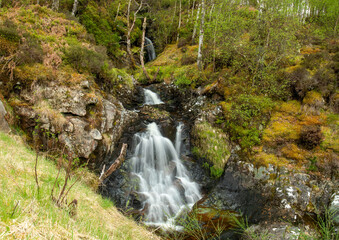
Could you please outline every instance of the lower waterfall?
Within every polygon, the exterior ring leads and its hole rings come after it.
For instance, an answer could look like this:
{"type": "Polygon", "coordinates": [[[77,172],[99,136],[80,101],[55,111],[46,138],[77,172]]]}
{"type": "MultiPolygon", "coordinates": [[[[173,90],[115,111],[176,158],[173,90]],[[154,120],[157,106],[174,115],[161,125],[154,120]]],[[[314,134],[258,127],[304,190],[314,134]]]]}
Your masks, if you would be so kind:
{"type": "MultiPolygon", "coordinates": [[[[188,173],[178,156],[178,145],[176,150],[172,142],[161,134],[156,123],[150,123],[147,127],[147,131],[142,133],[138,133],[134,135],[135,147],[131,161],[131,170],[132,176],[136,176],[136,190],[142,201],[142,210],[144,215],[145,224],[153,226],[160,226],[164,228],[175,228],[175,220],[183,211],[191,208],[201,197],[198,184],[190,180],[188,173]]],[[[179,134],[181,142],[181,136],[182,124],[180,124],[176,130],[181,132],[176,134],[178,139],[179,134]]],[[[176,139],[176,142],[180,140],[176,139]]]]}

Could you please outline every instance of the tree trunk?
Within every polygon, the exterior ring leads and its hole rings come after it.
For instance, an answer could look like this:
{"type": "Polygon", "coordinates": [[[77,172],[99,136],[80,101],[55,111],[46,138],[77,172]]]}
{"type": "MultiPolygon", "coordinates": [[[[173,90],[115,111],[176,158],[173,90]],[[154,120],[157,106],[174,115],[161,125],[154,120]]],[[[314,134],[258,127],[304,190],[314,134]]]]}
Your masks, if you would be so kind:
{"type": "Polygon", "coordinates": [[[198,26],[198,22],[200,14],[201,7],[201,3],[200,5],[199,3],[197,13],[196,20],[193,31],[192,38],[192,45],[194,45],[195,40],[196,30],[198,26]]]}
{"type": "Polygon", "coordinates": [[[120,7],[120,3],[119,2],[118,7],[115,19],[114,21],[116,21],[119,14],[120,7]]]}
{"type": "Polygon", "coordinates": [[[74,0],[73,8],[72,11],[72,15],[75,16],[76,11],[77,13],[78,0],[74,0]]]}
{"type": "Polygon", "coordinates": [[[205,0],[202,0],[201,6],[202,10],[202,12],[200,28],[199,42],[198,53],[197,62],[198,68],[201,72],[202,68],[202,51],[204,35],[204,31],[205,15],[205,0]]]}
{"type": "Polygon", "coordinates": [[[129,56],[131,65],[133,68],[135,65],[135,63],[131,49],[131,34],[134,28],[135,23],[137,15],[138,12],[140,11],[143,4],[142,0],[136,12],[135,10],[133,21],[131,25],[130,22],[130,14],[131,0],[129,0],[128,4],[127,21],[127,41],[126,39],[127,45],[127,52],[129,56]]]}
{"type": "Polygon", "coordinates": [[[54,11],[58,11],[59,9],[59,0],[53,0],[53,3],[52,8],[54,11]]]}
{"type": "Polygon", "coordinates": [[[140,52],[140,60],[142,68],[143,71],[148,80],[151,80],[151,78],[147,72],[145,67],[144,60],[144,50],[145,36],[147,20],[145,16],[143,24],[143,29],[142,40],[140,52]]]}
{"type": "Polygon", "coordinates": [[[176,42],[178,43],[180,36],[181,19],[182,15],[181,13],[182,9],[182,1],[180,0],[179,11],[179,20],[177,32],[177,38],[176,42]]]}

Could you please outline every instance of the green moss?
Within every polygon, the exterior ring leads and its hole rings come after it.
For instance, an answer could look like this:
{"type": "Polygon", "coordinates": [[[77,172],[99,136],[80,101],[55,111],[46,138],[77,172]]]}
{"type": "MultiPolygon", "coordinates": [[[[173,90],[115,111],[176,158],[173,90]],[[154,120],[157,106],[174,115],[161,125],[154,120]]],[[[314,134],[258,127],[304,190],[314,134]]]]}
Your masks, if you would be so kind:
{"type": "Polygon", "coordinates": [[[192,152],[200,157],[205,158],[211,162],[210,170],[212,175],[216,177],[221,176],[225,165],[230,155],[230,147],[228,142],[227,135],[220,129],[212,127],[209,123],[203,122],[195,125],[193,130],[194,138],[194,143],[195,147],[193,148],[192,152]]]}
{"type": "Polygon", "coordinates": [[[224,102],[221,104],[227,124],[226,125],[228,130],[231,134],[231,139],[238,142],[244,150],[249,150],[254,146],[260,144],[261,140],[261,132],[259,129],[265,126],[270,114],[269,115],[270,110],[274,107],[274,102],[269,98],[262,96],[257,96],[242,94],[237,97],[230,103],[224,102]]]}

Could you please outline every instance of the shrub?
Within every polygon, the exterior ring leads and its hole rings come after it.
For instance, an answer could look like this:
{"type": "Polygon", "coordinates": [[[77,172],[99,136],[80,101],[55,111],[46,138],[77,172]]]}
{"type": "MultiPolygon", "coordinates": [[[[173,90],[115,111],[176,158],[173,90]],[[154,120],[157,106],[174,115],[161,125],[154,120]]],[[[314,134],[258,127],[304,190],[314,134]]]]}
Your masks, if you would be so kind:
{"type": "Polygon", "coordinates": [[[227,123],[228,129],[232,136],[232,139],[239,142],[243,149],[249,149],[254,146],[260,144],[260,125],[265,126],[270,114],[269,113],[272,108],[273,108],[274,104],[271,99],[267,97],[257,96],[243,94],[233,101],[231,106],[227,112],[224,112],[227,123]]]}
{"type": "Polygon", "coordinates": [[[175,85],[179,86],[180,87],[185,87],[189,86],[192,82],[191,80],[187,78],[183,73],[182,75],[180,75],[176,78],[175,85]]]}
{"type": "Polygon", "coordinates": [[[36,63],[42,63],[43,61],[43,50],[39,42],[34,38],[28,35],[26,35],[24,39],[26,40],[19,46],[18,51],[16,55],[17,64],[20,65],[36,63]]]}
{"type": "Polygon", "coordinates": [[[288,75],[289,78],[291,83],[292,89],[291,89],[294,96],[300,99],[301,98],[302,99],[305,95],[307,91],[314,89],[314,88],[317,84],[313,78],[310,75],[306,68],[302,67],[298,67],[292,72],[288,75]]]}
{"type": "Polygon", "coordinates": [[[323,135],[321,131],[320,126],[303,126],[301,130],[300,137],[300,142],[305,148],[310,150],[319,145],[320,145],[321,142],[323,138],[323,135]]]}
{"type": "Polygon", "coordinates": [[[195,63],[196,62],[196,58],[193,56],[191,56],[186,54],[182,56],[181,61],[181,65],[190,65],[195,63]]]}
{"type": "Polygon", "coordinates": [[[0,26],[0,37],[4,38],[13,42],[19,42],[21,38],[17,30],[17,28],[15,24],[11,21],[6,19],[3,25],[4,26],[0,26]]]}
{"type": "Polygon", "coordinates": [[[84,72],[87,71],[97,75],[100,74],[104,65],[107,60],[107,55],[106,55],[102,52],[100,53],[96,51],[90,50],[86,48],[79,45],[73,45],[68,48],[65,52],[65,57],[67,62],[71,64],[76,70],[80,72],[84,72]]]}

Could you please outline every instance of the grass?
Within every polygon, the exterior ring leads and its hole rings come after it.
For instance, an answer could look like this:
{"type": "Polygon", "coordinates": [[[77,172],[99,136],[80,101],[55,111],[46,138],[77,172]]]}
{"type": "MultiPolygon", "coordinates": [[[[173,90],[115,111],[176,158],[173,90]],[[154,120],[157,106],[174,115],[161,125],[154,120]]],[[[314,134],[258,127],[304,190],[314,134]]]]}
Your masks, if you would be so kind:
{"type": "MultiPolygon", "coordinates": [[[[50,198],[50,193],[54,183],[57,172],[57,168],[53,162],[44,158],[39,158],[38,167],[37,166],[40,187],[40,191],[38,195],[36,184],[34,178],[34,169],[35,153],[24,146],[23,142],[19,137],[7,135],[0,132],[0,239],[157,239],[157,237],[131,220],[123,216],[114,206],[112,202],[93,192],[90,187],[85,184],[83,179],[74,185],[68,196],[69,203],[74,199],[78,200],[77,214],[72,217],[66,208],[58,208],[50,198]]],[[[59,186],[62,186],[62,176],[59,181],[59,186]]],[[[76,178],[72,178],[70,184],[74,182],[76,178]]],[[[64,176],[64,171],[60,173],[64,176]]],[[[60,191],[57,188],[55,192],[60,191]]]]}

